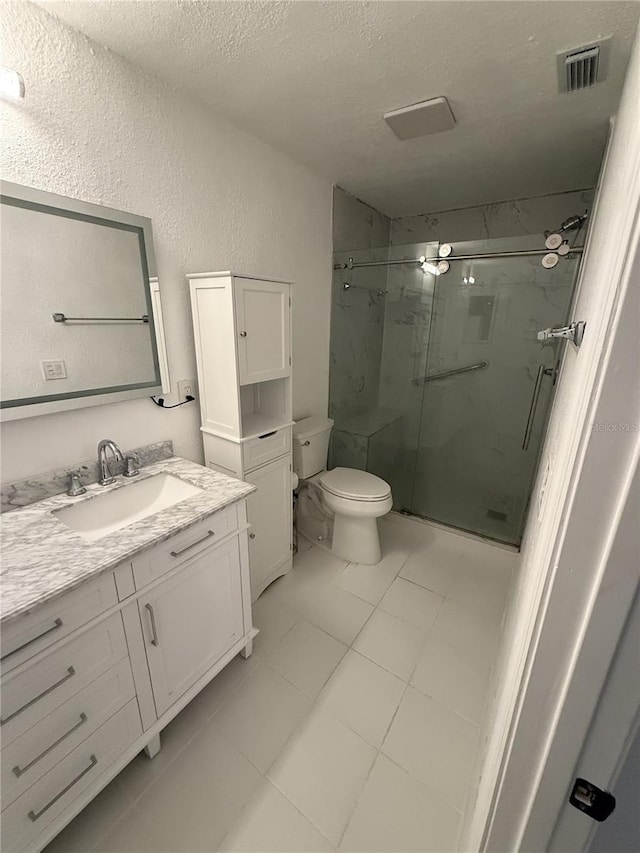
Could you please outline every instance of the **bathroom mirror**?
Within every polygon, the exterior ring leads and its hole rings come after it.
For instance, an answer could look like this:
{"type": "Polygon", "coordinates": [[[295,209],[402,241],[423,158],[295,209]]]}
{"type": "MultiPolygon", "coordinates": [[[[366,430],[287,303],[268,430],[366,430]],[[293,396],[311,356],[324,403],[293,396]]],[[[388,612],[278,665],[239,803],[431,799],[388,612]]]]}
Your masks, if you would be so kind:
{"type": "Polygon", "coordinates": [[[159,297],[150,280],[156,275],[150,219],[2,181],[0,185],[1,271],[1,351],[0,418],[8,420],[156,394],[163,389],[158,352],[163,352],[163,334],[153,308],[159,297]]]}

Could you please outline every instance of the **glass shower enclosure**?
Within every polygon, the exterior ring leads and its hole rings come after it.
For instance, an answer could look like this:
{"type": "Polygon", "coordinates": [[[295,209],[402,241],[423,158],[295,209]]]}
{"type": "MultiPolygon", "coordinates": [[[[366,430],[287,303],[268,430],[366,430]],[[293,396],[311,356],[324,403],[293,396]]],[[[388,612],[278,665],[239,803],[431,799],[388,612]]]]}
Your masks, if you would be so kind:
{"type": "Polygon", "coordinates": [[[512,545],[520,544],[563,344],[558,340],[539,342],[537,331],[567,323],[580,256],[577,251],[559,259],[553,268],[542,267],[545,236],[455,243],[447,271],[435,274],[441,249],[438,243],[404,245],[335,255],[331,347],[330,416],[334,418],[330,464],[365,469],[386,479],[392,486],[395,509],[512,545]]]}

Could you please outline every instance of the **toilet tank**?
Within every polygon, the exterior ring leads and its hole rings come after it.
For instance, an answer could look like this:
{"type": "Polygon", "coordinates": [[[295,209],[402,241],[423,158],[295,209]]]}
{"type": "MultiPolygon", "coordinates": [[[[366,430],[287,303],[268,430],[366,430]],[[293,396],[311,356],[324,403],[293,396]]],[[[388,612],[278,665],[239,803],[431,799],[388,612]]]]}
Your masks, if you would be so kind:
{"type": "Polygon", "coordinates": [[[296,422],[293,428],[293,463],[295,473],[301,478],[308,478],[325,469],[327,464],[329,440],[332,427],[334,423],[332,419],[325,417],[309,417],[296,422]]]}

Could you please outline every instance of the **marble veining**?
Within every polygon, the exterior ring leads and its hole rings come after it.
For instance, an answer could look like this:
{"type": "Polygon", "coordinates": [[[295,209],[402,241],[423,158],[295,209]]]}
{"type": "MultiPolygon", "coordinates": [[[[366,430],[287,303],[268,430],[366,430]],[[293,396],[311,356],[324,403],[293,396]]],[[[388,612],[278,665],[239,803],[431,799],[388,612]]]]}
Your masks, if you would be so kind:
{"type": "Polygon", "coordinates": [[[254,486],[178,457],[172,457],[147,465],[131,483],[120,477],[112,486],[89,485],[86,495],[71,499],[65,494],[54,496],[4,515],[0,521],[2,531],[0,581],[1,586],[0,621],[12,619],[74,588],[83,582],[117,566],[144,550],[160,543],[209,515],[243,499],[256,490],[254,486]],[[53,515],[55,511],[118,489],[134,487],[136,482],[159,473],[171,474],[202,489],[204,493],[190,498],[93,542],[88,542],[53,515]]]}
{"type": "MultiPolygon", "coordinates": [[[[8,512],[65,492],[68,487],[70,473],[75,472],[79,474],[83,484],[87,486],[98,481],[99,471],[96,452],[94,459],[72,465],[15,483],[2,485],[0,493],[0,512],[8,512]]],[[[131,450],[123,450],[123,457],[132,456],[140,468],[174,455],[172,441],[167,440],[131,450]]],[[[121,474],[124,469],[124,462],[117,463],[110,459],[110,467],[114,474],[121,474]]]]}
{"type": "MultiPolygon", "coordinates": [[[[331,440],[331,464],[370,470],[391,483],[395,509],[409,508],[430,518],[512,542],[518,540],[539,444],[552,383],[545,383],[528,453],[522,451],[522,440],[539,363],[551,364],[553,352],[542,348],[535,337],[538,329],[565,323],[578,261],[566,257],[552,270],[543,269],[539,259],[514,258],[478,259],[452,264],[449,273],[437,280],[415,263],[335,271],[332,310],[330,412],[336,423],[331,440]],[[488,360],[489,369],[428,384],[421,382],[428,373],[488,360]],[[385,410],[401,414],[400,421],[363,437],[359,418],[367,422],[385,410]],[[382,289],[385,297],[377,303],[372,297],[382,289]],[[472,275],[475,281],[467,287],[464,278],[472,275]]],[[[334,262],[408,259],[437,257],[439,241],[453,243],[455,255],[544,248],[544,230],[556,228],[571,214],[592,208],[592,189],[439,212],[392,220],[387,245],[370,241],[383,235],[384,229],[375,230],[354,203],[335,195],[340,209],[334,241],[334,262]]],[[[571,242],[583,243],[585,230],[571,234],[571,242]]]]}

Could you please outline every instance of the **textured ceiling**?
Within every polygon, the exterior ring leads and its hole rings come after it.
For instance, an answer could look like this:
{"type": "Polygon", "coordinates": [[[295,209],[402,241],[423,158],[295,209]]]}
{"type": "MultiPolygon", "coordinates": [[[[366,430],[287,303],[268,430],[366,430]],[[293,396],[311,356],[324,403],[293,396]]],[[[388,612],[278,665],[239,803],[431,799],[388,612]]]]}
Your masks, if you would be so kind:
{"type": "Polygon", "coordinates": [[[595,183],[611,114],[615,112],[640,10],[639,2],[520,1],[378,2],[174,2],[170,0],[113,2],[106,0],[47,2],[40,4],[99,43],[190,94],[253,133],[393,217],[590,186],[595,183]],[[571,94],[558,94],[555,53],[612,34],[609,79],[590,90],[571,94]],[[447,95],[458,123],[452,131],[404,142],[397,139],[382,119],[383,112],[440,95],[447,95]]]}

